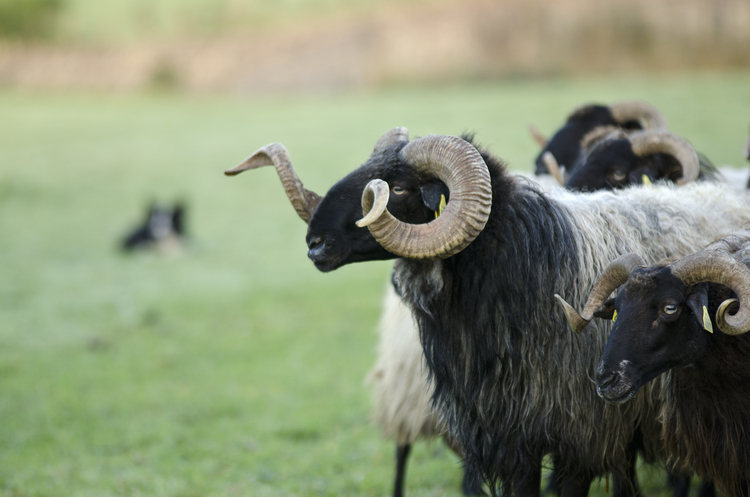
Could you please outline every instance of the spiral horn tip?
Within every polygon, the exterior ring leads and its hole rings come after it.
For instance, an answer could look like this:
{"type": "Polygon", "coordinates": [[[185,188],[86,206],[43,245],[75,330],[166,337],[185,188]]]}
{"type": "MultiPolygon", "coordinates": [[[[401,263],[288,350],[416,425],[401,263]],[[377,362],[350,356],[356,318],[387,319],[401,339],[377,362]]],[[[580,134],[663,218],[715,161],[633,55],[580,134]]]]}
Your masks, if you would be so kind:
{"type": "Polygon", "coordinates": [[[581,317],[579,313],[559,295],[555,294],[554,296],[561,307],[570,326],[577,333],[581,333],[586,326],[588,325],[589,321],[581,317]]]}

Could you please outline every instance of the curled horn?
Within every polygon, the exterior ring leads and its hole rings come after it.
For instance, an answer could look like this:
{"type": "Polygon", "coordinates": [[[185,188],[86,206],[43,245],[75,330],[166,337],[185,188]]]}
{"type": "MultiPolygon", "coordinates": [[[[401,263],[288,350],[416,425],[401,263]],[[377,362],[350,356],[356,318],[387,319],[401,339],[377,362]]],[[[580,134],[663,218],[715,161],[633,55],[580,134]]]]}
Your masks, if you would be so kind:
{"type": "Polygon", "coordinates": [[[244,171],[272,165],[275,167],[288,198],[301,219],[308,223],[317,206],[321,202],[321,197],[312,191],[305,189],[292,165],[288,152],[281,143],[271,143],[259,149],[239,165],[225,171],[225,175],[234,176],[244,171]]]}
{"type": "Polygon", "coordinates": [[[606,140],[612,139],[627,138],[628,135],[619,127],[611,125],[605,125],[601,126],[597,126],[586,134],[581,140],[580,144],[584,154],[588,154],[597,144],[606,140]]]}
{"type": "Polygon", "coordinates": [[[736,335],[744,333],[750,330],[750,270],[743,264],[723,251],[705,250],[683,258],[671,264],[672,274],[676,276],[687,286],[703,282],[710,282],[723,285],[733,290],[739,299],[728,299],[721,304],[716,314],[716,321],[719,328],[723,333],[730,335],[736,335]],[[739,302],[739,310],[733,315],[729,314],[729,310],[734,308],[739,302]]]}
{"type": "Polygon", "coordinates": [[[634,153],[638,156],[643,156],[656,153],[663,153],[671,155],[680,163],[682,170],[682,177],[676,181],[680,185],[690,182],[695,181],[698,177],[700,170],[699,159],[693,147],[684,139],[670,132],[653,130],[654,131],[645,131],[633,134],[630,139],[634,153]]]}
{"type": "Polygon", "coordinates": [[[580,314],[560,296],[555,293],[555,297],[562,308],[570,325],[579,334],[593,318],[594,313],[600,308],[613,291],[626,282],[631,272],[638,267],[646,266],[643,259],[638,255],[632,252],[621,256],[609,264],[597,280],[594,285],[585,304],[583,312],[580,314]]]}
{"type": "Polygon", "coordinates": [[[625,101],[614,103],[609,106],[610,111],[614,119],[620,123],[625,123],[626,121],[633,120],[643,121],[647,129],[667,130],[667,119],[654,106],[642,101],[632,100],[634,101],[625,101]]]}
{"type": "MultiPolygon", "coordinates": [[[[389,189],[387,183],[381,181],[378,187],[374,187],[377,191],[375,195],[376,202],[372,207],[367,215],[361,219],[356,224],[360,227],[367,226],[376,220],[386,208],[389,198],[389,189]]],[[[377,141],[372,153],[373,155],[378,153],[396,143],[403,142],[408,142],[408,129],[404,127],[397,127],[388,131],[377,141]]]]}
{"type": "Polygon", "coordinates": [[[490,213],[492,201],[491,181],[487,167],[477,149],[463,139],[453,136],[432,135],[409,142],[400,152],[400,158],[415,170],[437,178],[444,182],[450,191],[450,199],[442,215],[430,223],[413,225],[398,220],[387,211],[387,204],[389,192],[387,183],[377,179],[371,181],[364,190],[362,198],[363,218],[356,224],[361,227],[367,226],[374,237],[386,250],[401,257],[416,259],[428,259],[447,258],[461,251],[473,241],[484,228],[490,213]]]}
{"type": "Polygon", "coordinates": [[[539,147],[543,148],[548,144],[548,140],[539,130],[534,124],[529,126],[529,131],[533,139],[539,146],[539,147]]]}
{"type": "Polygon", "coordinates": [[[409,133],[407,127],[396,127],[386,132],[377,142],[371,154],[375,154],[396,143],[409,141],[409,133]]]}
{"type": "Polygon", "coordinates": [[[557,180],[560,185],[564,186],[566,182],[565,178],[564,169],[560,167],[557,161],[552,153],[546,150],[542,156],[542,160],[549,174],[553,176],[557,180]]]}

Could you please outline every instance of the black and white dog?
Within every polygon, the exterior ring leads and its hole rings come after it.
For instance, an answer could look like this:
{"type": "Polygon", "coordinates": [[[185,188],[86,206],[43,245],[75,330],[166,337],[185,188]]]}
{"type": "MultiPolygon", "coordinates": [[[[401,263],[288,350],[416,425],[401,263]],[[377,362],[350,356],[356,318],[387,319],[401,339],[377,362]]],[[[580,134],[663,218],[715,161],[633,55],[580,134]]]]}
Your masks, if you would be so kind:
{"type": "Polygon", "coordinates": [[[142,223],[123,238],[120,245],[123,250],[130,251],[144,249],[152,249],[172,251],[181,248],[185,240],[185,205],[181,202],[177,202],[171,207],[161,206],[155,203],[150,206],[142,223]]]}

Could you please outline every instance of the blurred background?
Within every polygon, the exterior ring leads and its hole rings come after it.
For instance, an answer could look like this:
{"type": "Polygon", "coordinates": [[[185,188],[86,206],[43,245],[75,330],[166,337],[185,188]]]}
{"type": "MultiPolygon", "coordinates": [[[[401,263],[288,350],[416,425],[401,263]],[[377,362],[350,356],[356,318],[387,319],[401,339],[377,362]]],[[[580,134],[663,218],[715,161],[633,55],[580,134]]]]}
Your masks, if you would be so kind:
{"type": "MultiPolygon", "coordinates": [[[[394,448],[369,421],[373,401],[364,379],[375,361],[376,325],[391,263],[357,264],[320,274],[306,258],[305,226],[290,207],[272,167],[228,179],[222,173],[268,142],[283,142],[306,186],[320,193],[364,161],[381,134],[395,126],[408,126],[412,136],[476,132],[478,141],[519,171],[530,172],[538,149],[527,129],[533,123],[549,136],[582,103],[642,98],[660,109],[676,131],[717,164],[748,168],[742,153],[750,123],[750,3],[746,0],[523,0],[247,0],[0,0],[0,496],[390,495],[394,448]],[[180,243],[125,251],[121,245],[160,210],[172,213],[182,208],[180,243]]],[[[460,495],[460,461],[439,441],[416,444],[405,482],[408,496],[460,495]]],[[[642,468],[641,477],[648,495],[669,495],[661,469],[642,468]]],[[[592,486],[593,495],[606,495],[604,480],[592,486]]]]}
{"type": "Polygon", "coordinates": [[[187,0],[112,0],[105,3],[92,0],[1,0],[0,5],[0,33],[6,41],[0,53],[0,83],[40,88],[136,89],[151,85],[167,85],[197,91],[317,90],[374,88],[396,83],[419,83],[630,72],[745,68],[750,60],[750,6],[746,0],[562,0],[554,2],[539,0],[355,0],[187,0]]]}

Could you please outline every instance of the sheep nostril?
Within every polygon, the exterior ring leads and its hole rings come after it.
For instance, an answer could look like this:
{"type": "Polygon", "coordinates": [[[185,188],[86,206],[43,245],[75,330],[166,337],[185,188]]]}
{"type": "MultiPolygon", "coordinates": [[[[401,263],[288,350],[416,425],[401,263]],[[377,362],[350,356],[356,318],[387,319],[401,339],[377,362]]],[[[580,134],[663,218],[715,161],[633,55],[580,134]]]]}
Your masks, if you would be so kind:
{"type": "Polygon", "coordinates": [[[309,248],[307,256],[314,262],[326,257],[326,241],[324,237],[316,237],[309,240],[308,245],[309,248]]]}
{"type": "Polygon", "coordinates": [[[619,377],[619,373],[615,372],[605,374],[603,373],[598,373],[596,378],[597,386],[601,389],[606,389],[611,386],[616,382],[619,377]]]}
{"type": "Polygon", "coordinates": [[[323,243],[324,245],[324,241],[323,237],[319,236],[314,238],[313,238],[308,241],[308,248],[311,250],[319,248],[323,243]]]}

